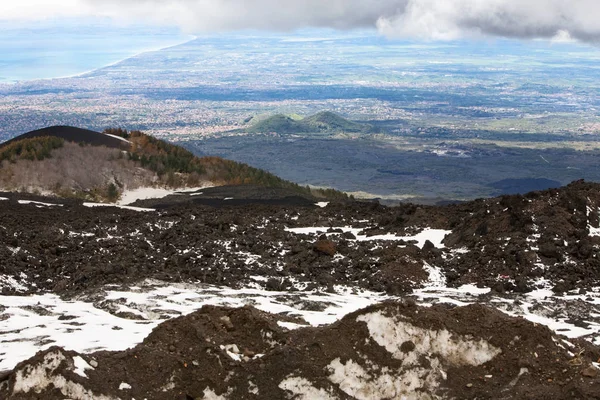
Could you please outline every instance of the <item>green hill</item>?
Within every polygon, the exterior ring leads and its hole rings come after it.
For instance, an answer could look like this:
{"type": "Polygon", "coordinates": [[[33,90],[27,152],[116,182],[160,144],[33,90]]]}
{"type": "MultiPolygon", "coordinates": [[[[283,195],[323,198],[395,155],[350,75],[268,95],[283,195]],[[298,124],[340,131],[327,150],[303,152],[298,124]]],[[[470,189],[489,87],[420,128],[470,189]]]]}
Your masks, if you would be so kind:
{"type": "Polygon", "coordinates": [[[282,114],[277,114],[257,122],[243,131],[250,133],[267,133],[290,134],[329,133],[331,134],[340,133],[376,133],[377,129],[370,125],[356,122],[346,119],[337,114],[328,111],[324,111],[298,120],[282,114]]]}
{"type": "Polygon", "coordinates": [[[281,134],[294,134],[303,132],[303,128],[299,121],[297,121],[283,114],[276,114],[266,119],[259,121],[246,131],[250,133],[268,133],[275,132],[281,134]]]}

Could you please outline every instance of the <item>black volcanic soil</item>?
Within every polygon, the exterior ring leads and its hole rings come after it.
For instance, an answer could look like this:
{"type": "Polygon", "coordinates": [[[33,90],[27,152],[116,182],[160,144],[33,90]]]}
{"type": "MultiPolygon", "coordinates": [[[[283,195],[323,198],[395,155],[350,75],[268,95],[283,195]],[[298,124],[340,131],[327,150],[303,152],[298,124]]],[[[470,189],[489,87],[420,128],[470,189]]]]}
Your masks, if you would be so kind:
{"type": "Polygon", "coordinates": [[[194,192],[184,192],[171,195],[158,199],[154,199],[138,200],[130,205],[145,208],[152,208],[160,210],[186,205],[186,206],[201,205],[216,207],[224,207],[254,205],[263,205],[297,207],[313,207],[318,200],[311,196],[306,195],[302,196],[296,191],[283,188],[270,188],[253,185],[222,186],[207,188],[194,192]]]}
{"type": "Polygon", "coordinates": [[[126,141],[101,133],[85,129],[68,126],[53,126],[26,133],[0,144],[0,148],[20,140],[46,136],[52,136],[61,138],[66,141],[95,146],[105,146],[111,148],[126,150],[129,150],[130,146],[126,141]]]}
{"type": "Polygon", "coordinates": [[[166,322],[158,327],[138,346],[123,352],[99,352],[81,356],[94,369],[85,369],[85,377],[74,373],[74,352],[52,348],[17,366],[14,371],[1,378],[0,395],[11,399],[115,399],[119,398],[174,399],[386,399],[394,398],[434,399],[600,399],[600,371],[590,364],[600,356],[600,349],[584,343],[576,343],[571,347],[545,327],[478,305],[456,308],[446,306],[418,307],[408,301],[377,305],[351,314],[329,326],[288,331],[277,324],[277,317],[249,307],[235,309],[207,306],[192,314],[166,322]]]}
{"type": "MultiPolygon", "coordinates": [[[[0,250],[0,275],[13,277],[32,292],[76,293],[108,284],[134,282],[147,278],[181,282],[200,282],[238,287],[247,284],[252,276],[267,277],[266,288],[274,290],[325,289],[342,284],[395,294],[407,293],[428,279],[423,262],[441,268],[450,286],[474,283],[500,291],[529,291],[540,277],[550,280],[557,291],[589,288],[600,283],[600,237],[590,235],[588,226],[599,227],[600,184],[577,182],[564,188],[532,193],[524,196],[507,196],[442,207],[407,205],[389,208],[373,203],[333,203],[324,208],[286,203],[285,197],[276,199],[284,204],[272,205],[246,199],[234,206],[214,196],[219,208],[193,203],[175,204],[155,212],[140,212],[109,207],[88,208],[75,201],[37,198],[42,201],[63,204],[59,207],[17,203],[22,195],[6,194],[11,200],[0,202],[0,250]],[[354,236],[338,229],[347,226],[362,229],[362,234],[369,236],[391,233],[403,236],[415,234],[427,227],[452,231],[444,240],[445,248],[439,249],[427,243],[421,249],[411,242],[374,240],[357,241],[354,236]],[[285,228],[323,226],[320,234],[304,235],[287,232],[285,228]]],[[[10,287],[4,286],[3,294],[14,292],[10,287]]]]}
{"type": "MultiPolygon", "coordinates": [[[[69,297],[113,283],[128,285],[150,277],[169,282],[201,282],[239,287],[254,283],[271,290],[333,290],[333,285],[347,285],[395,294],[409,293],[429,280],[425,264],[439,268],[451,287],[473,282],[500,292],[530,290],[541,277],[552,283],[556,291],[590,288],[600,283],[600,238],[589,233],[599,226],[600,184],[576,182],[564,188],[439,207],[408,205],[390,208],[373,203],[332,203],[324,208],[290,202],[278,194],[244,199],[244,189],[227,188],[211,197],[215,207],[188,201],[161,201],[161,210],[144,212],[108,207],[89,208],[77,201],[0,193],[0,230],[0,281],[4,294],[55,293],[69,297]],[[339,228],[351,226],[362,230],[361,235],[370,236],[391,233],[407,237],[428,228],[452,231],[444,239],[445,248],[437,248],[429,241],[421,247],[410,241],[357,240],[354,235],[339,228]],[[285,228],[323,226],[323,232],[308,235],[291,233],[285,228]],[[18,203],[24,199],[56,204],[18,203]],[[240,199],[234,206],[224,196],[240,199]],[[277,200],[278,204],[260,204],[265,200],[277,200]]],[[[85,370],[86,378],[74,372],[73,353],[56,347],[42,352],[0,377],[0,398],[21,399],[143,399],[378,399],[395,398],[438,399],[600,399],[599,371],[592,363],[600,361],[600,349],[580,340],[565,342],[545,327],[478,305],[456,308],[444,304],[422,309],[409,300],[373,306],[349,315],[329,326],[288,331],[277,323],[283,319],[249,307],[234,309],[207,306],[192,314],[163,323],[139,346],[124,352],[100,352],[81,356],[95,369],[85,370]]]]}

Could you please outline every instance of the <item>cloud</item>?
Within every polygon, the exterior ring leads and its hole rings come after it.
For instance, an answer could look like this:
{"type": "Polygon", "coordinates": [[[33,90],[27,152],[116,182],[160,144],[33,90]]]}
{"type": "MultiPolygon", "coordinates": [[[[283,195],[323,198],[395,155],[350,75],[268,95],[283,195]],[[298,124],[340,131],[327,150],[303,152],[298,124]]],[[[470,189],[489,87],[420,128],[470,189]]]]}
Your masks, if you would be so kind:
{"type": "Polygon", "coordinates": [[[600,26],[595,20],[595,16],[600,10],[600,3],[596,0],[410,0],[403,12],[391,17],[383,17],[378,20],[377,25],[380,31],[388,36],[429,38],[434,39],[453,39],[472,36],[494,36],[518,38],[541,38],[568,37],[584,41],[598,41],[600,37],[600,26]]]}
{"type": "Polygon", "coordinates": [[[33,15],[110,17],[116,20],[177,25],[189,32],[199,33],[251,29],[287,31],[307,27],[326,27],[340,29],[375,27],[385,36],[397,38],[450,39],[492,36],[518,38],[565,38],[589,42],[600,42],[600,26],[595,19],[600,13],[600,1],[596,0],[43,0],[21,0],[15,5],[0,4],[0,19],[16,15],[26,18],[29,12],[33,15]]]}

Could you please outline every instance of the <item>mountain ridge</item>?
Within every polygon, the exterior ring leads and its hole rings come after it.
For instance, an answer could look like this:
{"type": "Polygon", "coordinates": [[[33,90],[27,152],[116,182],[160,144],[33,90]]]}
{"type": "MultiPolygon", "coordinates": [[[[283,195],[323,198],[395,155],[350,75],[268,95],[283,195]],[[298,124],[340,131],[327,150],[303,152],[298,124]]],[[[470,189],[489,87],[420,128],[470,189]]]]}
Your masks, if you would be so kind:
{"type": "Polygon", "coordinates": [[[378,133],[377,129],[371,125],[355,122],[342,117],[335,113],[328,111],[322,111],[322,112],[299,119],[283,114],[276,114],[261,120],[257,121],[249,127],[237,130],[249,133],[268,133],[291,134],[328,133],[332,134],[339,133],[378,133]]]}
{"type": "Polygon", "coordinates": [[[0,150],[5,147],[15,143],[24,139],[29,139],[47,136],[57,137],[66,141],[70,141],[95,146],[105,146],[111,148],[126,150],[130,148],[130,143],[125,139],[114,135],[76,127],[63,125],[57,125],[39,129],[25,133],[1,143],[0,144],[0,150]]]}
{"type": "Polygon", "coordinates": [[[280,178],[266,171],[241,163],[212,156],[198,157],[184,148],[153,137],[140,131],[129,131],[119,128],[106,129],[103,133],[67,126],[55,126],[26,133],[0,145],[0,186],[3,190],[53,194],[62,197],[74,197],[93,201],[114,202],[127,190],[143,187],[165,187],[180,189],[202,186],[240,185],[245,184],[288,189],[308,199],[330,198],[347,199],[347,195],[331,189],[311,189],[280,178]]]}

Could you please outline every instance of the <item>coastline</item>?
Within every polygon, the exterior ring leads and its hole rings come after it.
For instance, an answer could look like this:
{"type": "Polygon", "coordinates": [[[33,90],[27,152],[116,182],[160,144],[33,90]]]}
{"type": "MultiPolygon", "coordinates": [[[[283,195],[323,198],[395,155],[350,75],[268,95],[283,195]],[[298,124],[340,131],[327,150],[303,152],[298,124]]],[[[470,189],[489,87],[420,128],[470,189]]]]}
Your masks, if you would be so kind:
{"type": "Polygon", "coordinates": [[[179,46],[196,40],[198,37],[194,35],[190,35],[184,40],[156,48],[149,48],[137,51],[133,54],[110,63],[102,65],[102,66],[77,73],[68,75],[45,78],[23,79],[24,80],[8,81],[4,82],[0,80],[0,86],[10,87],[15,85],[33,82],[47,81],[63,79],[79,78],[97,71],[114,66],[125,61],[139,56],[146,53],[160,51],[179,46]]]}

